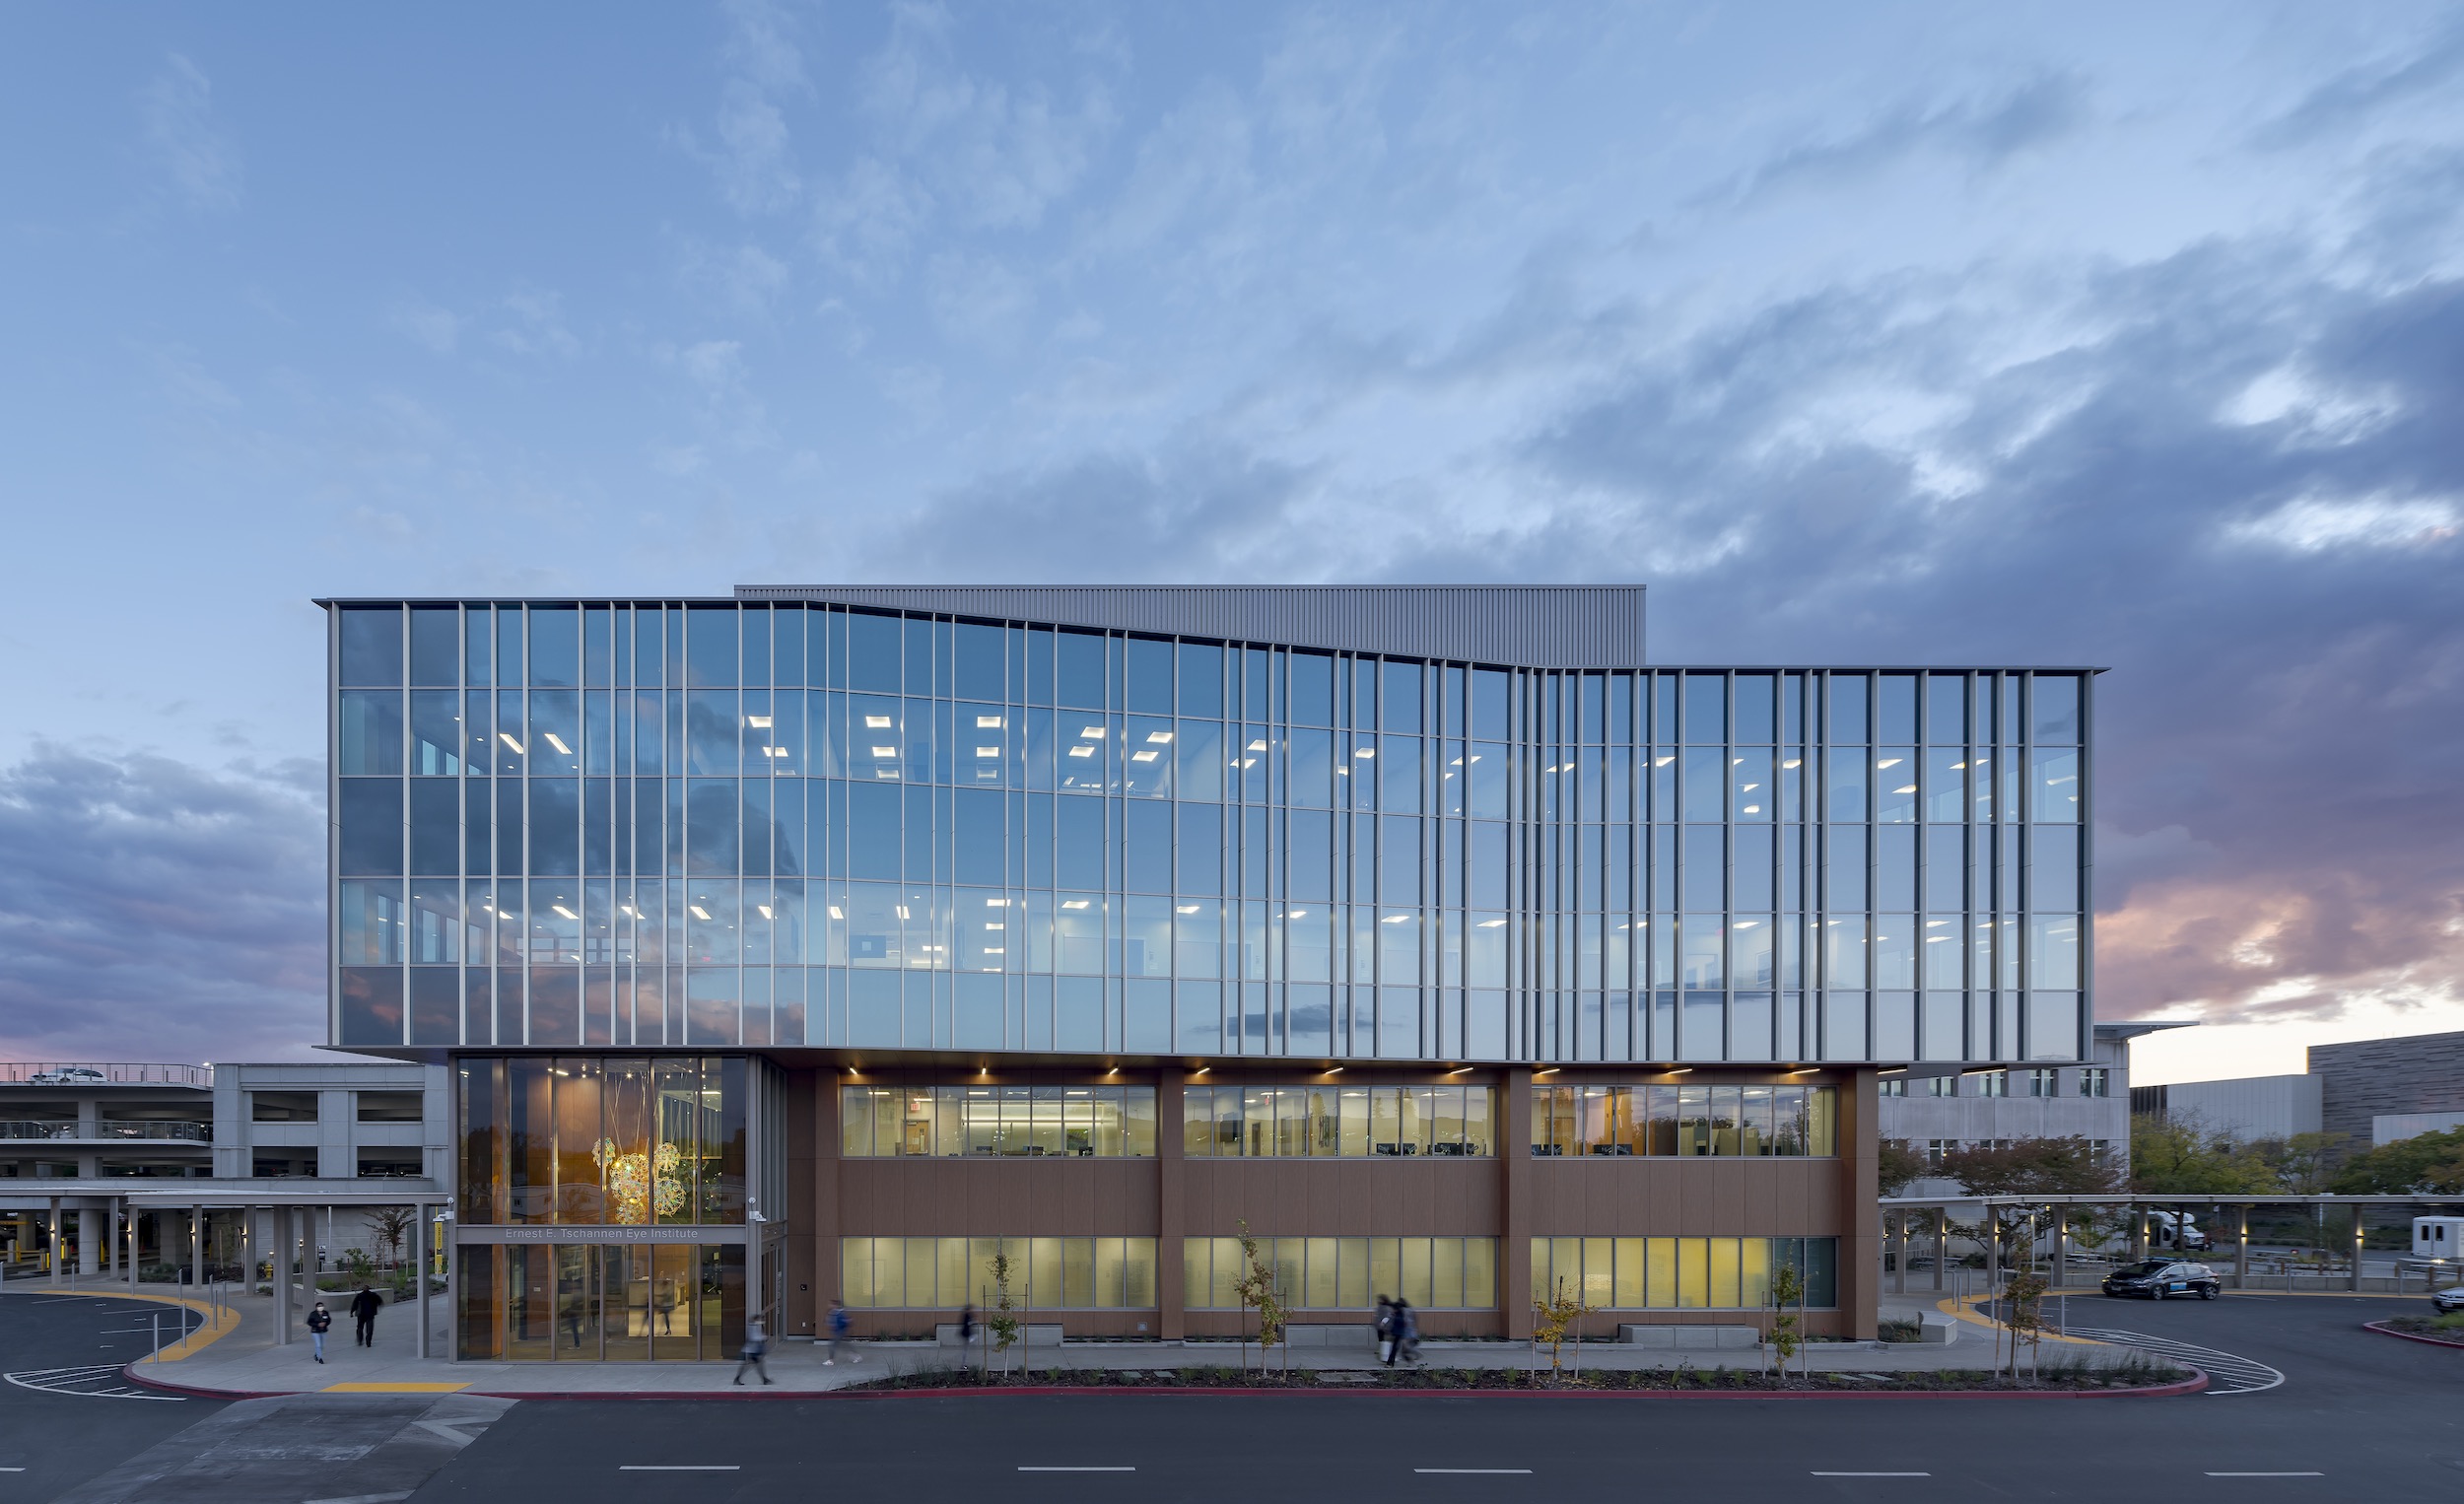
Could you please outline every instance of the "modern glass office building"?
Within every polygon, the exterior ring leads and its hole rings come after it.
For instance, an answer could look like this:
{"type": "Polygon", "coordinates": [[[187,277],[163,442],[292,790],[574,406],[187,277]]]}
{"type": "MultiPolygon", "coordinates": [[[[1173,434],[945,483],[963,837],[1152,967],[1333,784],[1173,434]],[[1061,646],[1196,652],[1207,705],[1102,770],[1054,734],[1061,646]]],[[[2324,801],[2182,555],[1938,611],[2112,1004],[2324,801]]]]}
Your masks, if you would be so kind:
{"type": "Polygon", "coordinates": [[[992,1257],[1008,1253],[1017,1304],[1074,1333],[1176,1336],[1233,1331],[1229,1240],[1245,1221],[1266,1243],[1301,1323],[1357,1323],[1379,1292],[1412,1298],[1428,1332],[1525,1333],[1534,1290],[1579,1287],[1608,1323],[1745,1321],[1781,1262],[1804,1269],[1829,1331],[1872,1327],[1874,1081],[1891,1068],[2081,1060],[2088,1024],[2088,669],[1990,667],[1677,667],[1645,661],[1640,587],[743,587],[731,599],[331,601],[333,1044],[456,1065],[462,1132],[455,1266],[465,1356],[706,1358],[728,1346],[749,1303],[807,1333],[836,1295],[874,1333],[923,1332],[986,1293],[992,1257]]]}

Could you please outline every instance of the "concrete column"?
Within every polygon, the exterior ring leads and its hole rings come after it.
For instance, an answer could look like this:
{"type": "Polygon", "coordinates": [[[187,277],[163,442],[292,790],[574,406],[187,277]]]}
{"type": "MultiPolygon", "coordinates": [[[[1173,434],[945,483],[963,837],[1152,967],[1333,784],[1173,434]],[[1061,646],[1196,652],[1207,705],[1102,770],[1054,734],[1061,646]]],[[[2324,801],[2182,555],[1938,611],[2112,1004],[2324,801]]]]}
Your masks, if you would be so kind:
{"type": "Polygon", "coordinates": [[[1933,1288],[1937,1293],[1946,1290],[1946,1270],[1949,1221],[1947,1207],[1937,1207],[1934,1214],[1933,1245],[1933,1288]]]}
{"type": "Polygon", "coordinates": [[[2350,1278],[2350,1289],[2357,1294],[2362,1290],[2362,1260],[2365,1229],[2362,1205],[2356,1203],[2353,1207],[2354,1225],[2352,1235],[2352,1263],[2350,1278]]]}
{"type": "Polygon", "coordinates": [[[1186,1168],[1184,1127],[1186,1078],[1182,1066],[1166,1065],[1155,1076],[1156,1128],[1155,1164],[1158,1183],[1156,1244],[1157,1334],[1160,1340],[1177,1341],[1187,1336],[1185,1269],[1186,1168]]]}
{"type": "Polygon", "coordinates": [[[2055,1231],[2053,1284],[2058,1289],[2066,1287],[2068,1283],[2067,1256],[2068,1252],[2068,1205],[2060,1205],[2055,1208],[2055,1231]]]}
{"type": "Polygon", "coordinates": [[[61,1197],[54,1196],[49,1198],[49,1215],[47,1233],[49,1282],[55,1286],[63,1283],[64,1273],[63,1268],[65,1242],[62,1231],[61,1197]]]}
{"type": "Polygon", "coordinates": [[[272,1293],[274,1301],[274,1339],[277,1345],[288,1345],[292,1341],[293,1292],[289,1264],[295,1241],[292,1228],[293,1208],[278,1204],[270,1209],[272,1257],[272,1293]]]}
{"type": "Polygon", "coordinates": [[[1838,1126],[1839,1170],[1844,1179],[1842,1201],[1850,1221],[1843,1229],[1838,1265],[1840,1309],[1852,1325],[1843,1335],[1868,1341],[1878,1336],[1881,1240],[1879,1169],[1879,1076],[1872,1068],[1859,1069],[1840,1082],[1837,1096],[1845,1121],[1838,1126]]]}
{"type": "Polygon", "coordinates": [[[2246,1204],[2236,1207],[2237,1217],[2236,1248],[2234,1272],[2236,1289],[2246,1288],[2248,1280],[2249,1231],[2249,1209],[2246,1204]]]}
{"type": "Polygon", "coordinates": [[[104,1250],[108,1240],[105,1231],[105,1212],[100,1208],[81,1208],[78,1212],[78,1274],[93,1275],[102,1271],[104,1250]]]}
{"type": "Polygon", "coordinates": [[[205,1270],[207,1238],[205,1208],[200,1204],[191,1207],[189,1231],[189,1246],[192,1285],[200,1289],[207,1283],[205,1270]]]}
{"type": "Polygon", "coordinates": [[[416,1356],[422,1360],[430,1357],[431,1336],[430,1332],[431,1311],[428,1272],[431,1228],[428,1205],[415,1202],[413,1231],[416,1254],[415,1271],[417,1295],[416,1316],[418,1326],[416,1356]]]}
{"type": "Polygon", "coordinates": [[[2131,1227],[2130,1253],[2134,1261],[2143,1261],[2148,1257],[2149,1237],[2149,1220],[2145,1209],[2134,1204],[2126,1208],[2131,1227]]]}
{"type": "MultiPolygon", "coordinates": [[[[1504,1337],[1509,1340],[1528,1340],[1534,1333],[1534,1314],[1531,1308],[1531,1239],[1533,1232],[1533,1203],[1536,1192],[1532,1155],[1533,1070],[1527,1065],[1518,1065],[1504,1072],[1502,1121],[1493,1127],[1500,1173],[1499,1256],[1496,1261],[1499,1283],[1498,1299],[1504,1337]]],[[[1843,1272],[1849,1250],[1843,1249],[1843,1272]]]]}

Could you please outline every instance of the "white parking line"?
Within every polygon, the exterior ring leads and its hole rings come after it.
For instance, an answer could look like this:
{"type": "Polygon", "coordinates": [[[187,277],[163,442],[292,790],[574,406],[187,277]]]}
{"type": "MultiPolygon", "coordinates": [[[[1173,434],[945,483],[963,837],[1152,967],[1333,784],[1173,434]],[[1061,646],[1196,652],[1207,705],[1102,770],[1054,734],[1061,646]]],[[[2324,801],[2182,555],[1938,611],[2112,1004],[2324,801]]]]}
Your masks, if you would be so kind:
{"type": "Polygon", "coordinates": [[[2137,1346],[2156,1355],[2180,1359],[2208,1373],[2214,1383],[2205,1393],[2213,1398],[2262,1392],[2285,1384],[2286,1374],[2257,1360],[2191,1343],[2123,1330],[2082,1327],[2070,1331],[2071,1335],[2137,1346]]]}
{"type": "Polygon", "coordinates": [[[1534,1470],[1527,1468],[1512,1469],[1449,1468],[1416,1468],[1412,1470],[1418,1474],[1519,1475],[1530,1475],[1534,1470]]]}
{"type": "Polygon", "coordinates": [[[2320,1477],[2326,1475],[2321,1471],[2210,1471],[2204,1474],[2211,1477],[2229,1478],[2286,1477],[2320,1477]]]}
{"type": "Polygon", "coordinates": [[[1813,1470],[1810,1475],[1831,1477],[1931,1477],[1931,1473],[1927,1471],[1856,1471],[1834,1470],[1813,1470]]]}
{"type": "Polygon", "coordinates": [[[1015,1470],[1022,1472],[1134,1472],[1136,1468],[1129,1466],[1026,1466],[1022,1465],[1015,1470]]]}
{"type": "Polygon", "coordinates": [[[726,1471],[740,1470],[740,1465],[620,1465],[619,1470],[640,1471],[726,1471]]]}

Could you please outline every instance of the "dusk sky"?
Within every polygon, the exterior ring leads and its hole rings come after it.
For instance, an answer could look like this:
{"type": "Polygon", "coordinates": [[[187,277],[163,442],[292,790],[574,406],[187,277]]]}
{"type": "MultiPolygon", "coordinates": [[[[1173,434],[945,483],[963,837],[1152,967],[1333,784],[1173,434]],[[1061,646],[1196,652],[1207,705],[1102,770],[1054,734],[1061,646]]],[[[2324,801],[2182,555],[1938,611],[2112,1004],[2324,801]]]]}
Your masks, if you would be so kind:
{"type": "Polygon", "coordinates": [[[2142,1081],[2298,1070],[2302,1044],[2464,1026],[2464,15],[2457,6],[745,5],[293,7],[23,4],[0,9],[0,1056],[202,1060],[305,1056],[323,1035],[321,594],[721,594],[738,581],[1644,581],[1655,662],[2099,664],[2098,1016],[2203,1019],[2140,1048],[2142,1081]]]}

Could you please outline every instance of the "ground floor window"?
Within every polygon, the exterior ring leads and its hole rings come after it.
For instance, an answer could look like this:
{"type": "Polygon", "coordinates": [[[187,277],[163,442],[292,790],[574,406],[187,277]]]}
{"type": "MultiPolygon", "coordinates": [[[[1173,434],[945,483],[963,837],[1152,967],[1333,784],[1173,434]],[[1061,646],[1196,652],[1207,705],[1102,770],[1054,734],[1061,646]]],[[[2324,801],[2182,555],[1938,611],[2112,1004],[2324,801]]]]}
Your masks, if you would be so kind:
{"type": "MultiPolygon", "coordinates": [[[[1397,1296],[1425,1309],[1495,1309],[1495,1239],[1464,1237],[1259,1237],[1259,1255],[1272,1272],[1287,1309],[1369,1311],[1380,1296],[1397,1296]]],[[[1247,1265],[1237,1238],[1192,1238],[1184,1241],[1185,1308],[1193,1310],[1237,1310],[1242,1305],[1235,1290],[1247,1265]]]]}
{"type": "Polygon", "coordinates": [[[538,1361],[696,1361],[734,1357],[741,1345],[744,1320],[745,1250],[741,1245],[632,1244],[462,1245],[459,1250],[458,1352],[461,1358],[538,1361]]]}
{"type": "Polygon", "coordinates": [[[991,1310],[997,1302],[995,1259],[1006,1255],[1009,1298],[1013,1308],[1032,1311],[1156,1309],[1156,1240],[1151,1237],[851,1237],[841,1239],[843,1301],[852,1308],[957,1309],[970,1305],[991,1310]]]}
{"type": "Polygon", "coordinates": [[[1561,1237],[1531,1239],[1532,1300],[1545,1304],[1560,1287],[1594,1309],[1755,1309],[1767,1303],[1771,1270],[1794,1263],[1805,1284],[1805,1305],[1815,1309],[1836,1307],[1836,1240],[1832,1238],[1561,1237]]]}

